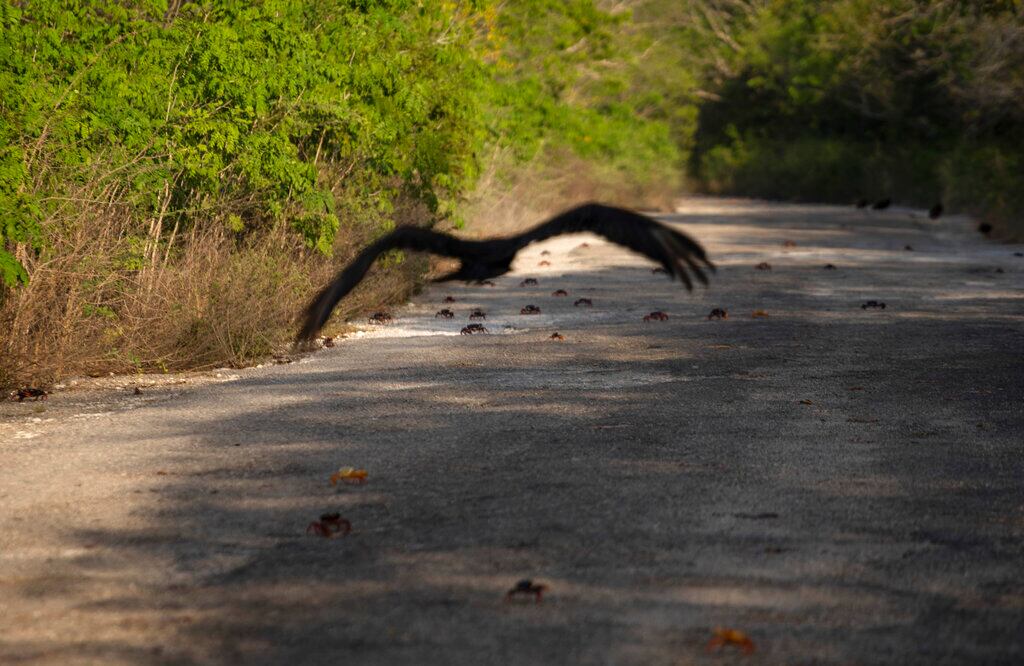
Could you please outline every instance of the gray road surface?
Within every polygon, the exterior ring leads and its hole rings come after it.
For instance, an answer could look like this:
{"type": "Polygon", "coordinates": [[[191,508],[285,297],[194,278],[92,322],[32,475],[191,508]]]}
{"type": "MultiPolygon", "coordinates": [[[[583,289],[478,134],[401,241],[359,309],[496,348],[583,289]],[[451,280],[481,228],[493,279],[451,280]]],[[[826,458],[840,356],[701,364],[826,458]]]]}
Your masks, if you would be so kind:
{"type": "Polygon", "coordinates": [[[529,248],[496,287],[434,286],[395,312],[395,325],[368,330],[294,364],[213,374],[150,386],[147,378],[112,378],[106,384],[144,384],[142,396],[89,383],[56,393],[46,405],[5,403],[0,408],[0,663],[231,664],[1011,664],[1024,662],[1024,263],[1019,247],[985,242],[964,219],[929,220],[905,210],[870,214],[843,208],[692,199],[671,220],[702,240],[721,268],[711,287],[689,296],[642,260],[593,238],[565,237],[529,248]],[[339,511],[356,527],[349,537],[325,540],[303,531],[323,511],[339,511]],[[705,649],[715,627],[741,628],[755,643],[755,653],[705,649]],[[521,577],[551,586],[543,603],[504,603],[504,592],[521,577]],[[342,465],[368,469],[368,484],[331,486],[327,477],[342,465]],[[472,307],[486,309],[489,335],[458,336],[472,307]],[[434,319],[445,295],[455,296],[456,320],[434,319]],[[640,317],[655,309],[670,313],[667,322],[644,323],[640,317]],[[715,306],[729,310],[725,322],[705,319],[715,306]],[[529,303],[542,307],[538,317],[517,314],[529,303]],[[871,299],[886,302],[885,310],[861,309],[871,299]],[[528,275],[540,280],[537,287],[517,286],[528,275]]]}

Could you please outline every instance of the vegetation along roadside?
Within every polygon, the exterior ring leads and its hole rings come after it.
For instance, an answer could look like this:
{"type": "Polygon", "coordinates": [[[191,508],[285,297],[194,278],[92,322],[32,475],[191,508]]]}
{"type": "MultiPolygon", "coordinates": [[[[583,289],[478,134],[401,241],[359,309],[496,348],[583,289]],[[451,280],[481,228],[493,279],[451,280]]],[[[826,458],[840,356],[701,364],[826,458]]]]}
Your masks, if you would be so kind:
{"type": "MultiPolygon", "coordinates": [[[[0,386],[45,384],[70,375],[188,369],[253,363],[286,346],[302,303],[358,248],[398,224],[441,225],[473,234],[517,227],[566,204],[599,195],[610,203],[659,208],[684,189],[847,204],[860,197],[893,197],[901,203],[968,211],[987,219],[1000,235],[1020,234],[1024,164],[1024,10],[1017,1],[975,3],[843,0],[811,3],[782,0],[630,1],[550,0],[328,0],[314,4],[290,0],[116,3],[0,0],[0,345],[0,386]]],[[[403,298],[416,288],[429,263],[397,252],[387,255],[337,319],[403,298]]]]}

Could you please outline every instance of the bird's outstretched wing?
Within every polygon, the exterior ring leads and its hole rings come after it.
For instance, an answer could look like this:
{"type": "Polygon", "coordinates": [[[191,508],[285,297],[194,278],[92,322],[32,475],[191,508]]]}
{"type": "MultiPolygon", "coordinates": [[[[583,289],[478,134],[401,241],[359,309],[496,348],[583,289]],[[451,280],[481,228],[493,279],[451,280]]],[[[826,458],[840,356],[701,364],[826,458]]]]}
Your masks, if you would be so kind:
{"type": "Polygon", "coordinates": [[[399,227],[367,247],[344,269],[328,284],[321,290],[307,308],[304,315],[303,323],[297,338],[297,343],[301,345],[314,339],[339,301],[351,291],[363,278],[373,263],[379,255],[393,249],[407,249],[428,252],[444,256],[457,257],[462,253],[463,242],[452,236],[416,227],[399,227]]]}
{"type": "Polygon", "coordinates": [[[378,256],[391,249],[411,249],[451,257],[483,265],[499,274],[508,269],[509,262],[516,252],[530,244],[560,234],[589,231],[659,262],[671,276],[679,278],[688,289],[692,289],[692,281],[687,270],[705,285],[708,280],[702,268],[715,269],[701,246],[688,236],[639,213],[598,204],[587,204],[564,212],[521,235],[491,241],[464,241],[449,235],[414,227],[401,227],[367,247],[318,294],[307,308],[297,341],[300,345],[312,340],[326,322],[336,304],[360,282],[378,256]]]}
{"type": "Polygon", "coordinates": [[[687,273],[687,268],[703,284],[707,285],[707,278],[701,266],[714,271],[715,267],[707,257],[703,247],[687,235],[644,215],[625,209],[590,203],[566,211],[515,238],[520,248],[556,235],[579,232],[591,232],[648,257],[662,265],[670,276],[679,278],[688,289],[692,289],[692,281],[687,273]]]}

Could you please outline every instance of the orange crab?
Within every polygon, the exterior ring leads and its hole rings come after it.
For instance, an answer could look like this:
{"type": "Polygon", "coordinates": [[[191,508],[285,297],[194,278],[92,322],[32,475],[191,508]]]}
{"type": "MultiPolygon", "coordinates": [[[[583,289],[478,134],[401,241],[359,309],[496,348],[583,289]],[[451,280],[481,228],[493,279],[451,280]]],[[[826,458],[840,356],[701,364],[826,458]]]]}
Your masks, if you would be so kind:
{"type": "Polygon", "coordinates": [[[555,332],[548,338],[552,340],[563,341],[565,340],[564,336],[557,332],[555,332]]]}
{"type": "Polygon", "coordinates": [[[707,651],[718,650],[727,645],[734,645],[740,648],[744,654],[750,654],[754,652],[755,646],[752,640],[742,631],[735,629],[718,627],[713,630],[715,636],[707,643],[707,651]]]}
{"type": "Polygon", "coordinates": [[[353,484],[360,484],[365,483],[369,473],[364,469],[357,469],[350,467],[343,467],[330,476],[331,485],[336,485],[340,481],[353,484]]]}

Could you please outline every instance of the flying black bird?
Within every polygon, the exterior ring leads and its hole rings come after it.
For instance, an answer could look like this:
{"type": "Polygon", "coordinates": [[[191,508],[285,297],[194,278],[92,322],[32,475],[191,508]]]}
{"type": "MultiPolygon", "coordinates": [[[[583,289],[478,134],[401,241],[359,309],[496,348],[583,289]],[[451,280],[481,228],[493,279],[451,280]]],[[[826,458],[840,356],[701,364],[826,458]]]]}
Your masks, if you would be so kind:
{"type": "Polygon", "coordinates": [[[887,208],[891,205],[891,199],[885,198],[874,203],[871,208],[875,210],[883,210],[887,208]]]}
{"type": "Polygon", "coordinates": [[[688,290],[692,289],[692,281],[688,271],[702,283],[707,285],[707,278],[702,267],[715,271],[715,267],[708,259],[703,248],[688,236],[639,213],[594,203],[589,203],[566,211],[519,235],[505,238],[477,241],[459,239],[449,235],[418,227],[400,227],[368,246],[317,295],[306,309],[298,340],[300,344],[313,340],[326,322],[336,304],[359,283],[379,255],[392,249],[417,250],[459,259],[461,264],[458,270],[440,277],[436,281],[458,280],[478,282],[507,273],[516,254],[532,243],[562,234],[578,232],[593,232],[660,263],[671,277],[679,278],[688,290]]]}
{"type": "Polygon", "coordinates": [[[935,219],[939,218],[942,214],[944,210],[943,204],[941,202],[937,202],[929,211],[929,219],[935,219]]]}

